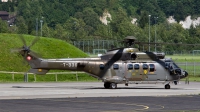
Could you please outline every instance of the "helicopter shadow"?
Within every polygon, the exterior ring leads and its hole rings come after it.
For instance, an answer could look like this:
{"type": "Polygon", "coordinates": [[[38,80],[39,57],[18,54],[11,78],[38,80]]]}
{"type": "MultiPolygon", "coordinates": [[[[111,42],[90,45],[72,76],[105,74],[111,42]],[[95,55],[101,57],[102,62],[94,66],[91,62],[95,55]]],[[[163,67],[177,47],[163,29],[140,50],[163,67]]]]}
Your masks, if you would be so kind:
{"type": "MultiPolygon", "coordinates": [[[[82,88],[85,89],[89,89],[87,90],[94,89],[99,90],[97,89],[102,90],[100,89],[109,90],[132,90],[130,89],[135,90],[140,90],[138,89],[142,90],[142,89],[146,90],[150,89],[148,90],[168,90],[166,89],[161,87],[162,88],[154,87],[118,87],[115,89],[107,89],[103,87],[93,87],[89,88],[82,88]]],[[[170,88],[172,89],[167,89],[169,90],[187,90],[183,88],[170,88]]]]}
{"type": "Polygon", "coordinates": [[[46,86],[42,87],[32,86],[31,87],[27,86],[13,86],[10,88],[21,88],[28,89],[26,88],[31,89],[35,89],[33,88],[38,89],[42,88],[40,89],[46,89],[44,88],[49,89],[47,88],[56,89],[71,89],[86,90],[196,90],[194,89],[190,89],[180,88],[176,88],[166,89],[163,87],[164,88],[160,87],[161,88],[153,86],[149,87],[149,86],[133,87],[118,87],[115,89],[107,89],[103,87],[91,87],[93,86],[89,87],[75,87],[71,86],[73,87],[63,86],[47,87],[46,86]]]}

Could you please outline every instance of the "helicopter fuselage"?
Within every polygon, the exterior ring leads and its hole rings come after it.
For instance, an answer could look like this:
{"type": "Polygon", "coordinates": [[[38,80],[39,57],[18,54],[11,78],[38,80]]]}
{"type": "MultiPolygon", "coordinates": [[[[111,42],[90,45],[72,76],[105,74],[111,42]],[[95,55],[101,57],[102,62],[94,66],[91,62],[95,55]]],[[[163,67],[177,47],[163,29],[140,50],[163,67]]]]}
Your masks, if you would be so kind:
{"type": "Polygon", "coordinates": [[[56,69],[57,70],[83,71],[103,81],[103,82],[108,85],[104,88],[108,88],[107,86],[111,84],[115,84],[124,83],[127,85],[130,83],[160,83],[158,82],[164,83],[168,83],[172,81],[178,81],[182,78],[186,77],[187,76],[187,72],[178,67],[171,59],[160,59],[155,56],[155,53],[135,52],[134,53],[134,49],[128,49],[130,48],[121,50],[111,51],[115,53],[107,53],[107,54],[97,58],[76,58],[54,59],[47,59],[37,58],[28,54],[27,60],[31,67],[30,72],[37,74],[45,74],[50,70],[56,69]]]}
{"type": "Polygon", "coordinates": [[[169,83],[173,81],[176,85],[180,79],[188,76],[187,72],[179,67],[170,59],[166,59],[164,53],[146,52],[140,52],[138,48],[133,48],[130,46],[134,45],[136,38],[132,36],[125,37],[125,45],[129,46],[126,48],[118,48],[109,50],[107,53],[97,58],[76,58],[54,59],[43,59],[38,57],[35,52],[31,51],[30,47],[34,45],[39,38],[34,39],[30,46],[27,46],[25,40],[21,37],[22,42],[24,43],[23,47],[13,50],[20,53],[23,57],[29,64],[32,68],[28,71],[35,74],[41,74],[41,75],[45,74],[50,70],[64,70],[79,71],[83,71],[103,81],[105,88],[117,88],[117,84],[121,83],[125,83],[126,87],[130,83],[156,83],[161,82],[166,84],[165,87],[166,89],[170,89],[169,83]]]}

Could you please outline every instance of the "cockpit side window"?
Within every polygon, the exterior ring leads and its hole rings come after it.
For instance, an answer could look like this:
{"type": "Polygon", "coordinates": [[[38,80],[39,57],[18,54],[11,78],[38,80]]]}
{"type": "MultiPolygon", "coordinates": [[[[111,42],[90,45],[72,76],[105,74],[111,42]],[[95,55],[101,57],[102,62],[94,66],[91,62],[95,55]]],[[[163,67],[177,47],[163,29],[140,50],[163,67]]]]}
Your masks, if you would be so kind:
{"type": "Polygon", "coordinates": [[[143,64],[143,69],[148,69],[148,65],[147,64],[143,64]]]}
{"type": "Polygon", "coordinates": [[[100,70],[102,70],[106,67],[105,66],[104,64],[100,64],[99,66],[100,70]]]}
{"type": "Polygon", "coordinates": [[[169,63],[165,63],[165,68],[167,69],[171,69],[180,68],[173,62],[167,62],[169,63]]]}
{"type": "Polygon", "coordinates": [[[170,66],[170,63],[165,63],[165,67],[167,70],[170,66]]]}
{"type": "Polygon", "coordinates": [[[117,70],[118,68],[119,70],[119,65],[117,64],[113,64],[113,69],[117,70]]]}
{"type": "Polygon", "coordinates": [[[153,64],[149,64],[149,69],[150,67],[149,71],[151,72],[154,72],[155,70],[155,65],[153,64]]]}
{"type": "Polygon", "coordinates": [[[139,65],[140,64],[135,64],[134,67],[135,70],[138,70],[140,68],[139,65]]]}
{"type": "Polygon", "coordinates": [[[179,68],[178,65],[177,66],[174,62],[173,64],[174,68],[179,68]]]}
{"type": "Polygon", "coordinates": [[[127,67],[128,71],[129,70],[133,69],[133,64],[128,64],[127,67]]]}

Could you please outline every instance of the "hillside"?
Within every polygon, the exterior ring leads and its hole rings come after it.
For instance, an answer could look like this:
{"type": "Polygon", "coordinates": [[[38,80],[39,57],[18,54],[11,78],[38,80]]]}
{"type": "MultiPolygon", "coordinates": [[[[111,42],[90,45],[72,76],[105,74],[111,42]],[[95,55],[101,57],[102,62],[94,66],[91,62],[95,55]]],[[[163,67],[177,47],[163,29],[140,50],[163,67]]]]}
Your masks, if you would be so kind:
{"type": "MultiPolygon", "coordinates": [[[[29,69],[29,68],[30,67],[23,63],[23,60],[21,56],[16,53],[11,53],[11,49],[15,48],[19,48],[23,46],[22,42],[18,34],[0,34],[0,71],[18,71],[23,72],[29,69]]],[[[30,49],[38,53],[43,57],[41,58],[64,58],[71,57],[69,58],[80,57],[87,57],[87,54],[83,53],[83,52],[72,45],[67,43],[64,41],[52,38],[43,37],[30,49]]],[[[27,42],[27,45],[30,45],[31,42],[35,37],[36,36],[24,35],[23,36],[27,42]]]]}

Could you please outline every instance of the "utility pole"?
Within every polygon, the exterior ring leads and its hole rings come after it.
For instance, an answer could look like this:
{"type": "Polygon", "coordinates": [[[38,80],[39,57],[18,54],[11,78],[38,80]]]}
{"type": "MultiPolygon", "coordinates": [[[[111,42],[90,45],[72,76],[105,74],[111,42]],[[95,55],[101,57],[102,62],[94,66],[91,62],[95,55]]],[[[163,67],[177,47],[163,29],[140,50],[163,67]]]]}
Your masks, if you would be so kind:
{"type": "Polygon", "coordinates": [[[155,52],[157,52],[156,45],[156,34],[157,36],[156,31],[156,19],[158,19],[158,17],[154,17],[155,21],[155,52]]]}
{"type": "Polygon", "coordinates": [[[42,25],[43,21],[44,20],[40,19],[41,27],[41,38],[42,36],[42,25]]]}
{"type": "Polygon", "coordinates": [[[36,18],[36,36],[38,36],[38,18],[36,18]]]}
{"type": "Polygon", "coordinates": [[[150,51],[150,19],[151,15],[149,15],[149,53],[150,51]]]}

